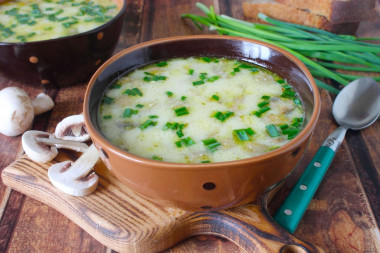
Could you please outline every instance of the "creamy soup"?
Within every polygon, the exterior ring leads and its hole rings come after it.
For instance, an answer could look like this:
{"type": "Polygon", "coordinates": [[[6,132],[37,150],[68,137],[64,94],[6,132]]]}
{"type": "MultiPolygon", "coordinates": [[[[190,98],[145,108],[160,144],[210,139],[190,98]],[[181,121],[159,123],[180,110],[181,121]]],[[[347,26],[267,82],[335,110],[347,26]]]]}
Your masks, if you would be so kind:
{"type": "Polygon", "coordinates": [[[256,65],[232,59],[220,58],[200,57],[198,58],[178,58],[160,62],[132,71],[116,81],[106,90],[100,106],[99,115],[101,130],[109,141],[135,155],[167,162],[190,163],[203,163],[229,161],[253,157],[275,149],[283,145],[296,136],[303,127],[304,111],[299,97],[291,85],[277,75],[256,65]]]}
{"type": "Polygon", "coordinates": [[[77,0],[13,0],[0,4],[0,42],[22,42],[44,40],[62,37],[76,34],[91,30],[103,24],[114,17],[118,12],[116,4],[110,0],[93,0],[89,1],[77,0]]]}

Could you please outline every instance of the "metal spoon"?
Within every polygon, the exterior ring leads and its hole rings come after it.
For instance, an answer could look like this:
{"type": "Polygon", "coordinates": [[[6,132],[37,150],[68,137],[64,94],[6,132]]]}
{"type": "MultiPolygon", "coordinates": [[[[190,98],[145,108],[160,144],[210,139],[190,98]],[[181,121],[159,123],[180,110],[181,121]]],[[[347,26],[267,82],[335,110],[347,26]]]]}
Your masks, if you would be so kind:
{"type": "Polygon", "coordinates": [[[301,219],[316,191],[343,140],[348,129],[359,130],[371,125],[378,117],[380,113],[380,87],[372,78],[361,78],[352,82],[342,89],[336,98],[333,105],[333,115],[336,121],[340,126],[327,138],[303,173],[295,186],[274,216],[275,221],[291,233],[295,231],[301,219]]]}

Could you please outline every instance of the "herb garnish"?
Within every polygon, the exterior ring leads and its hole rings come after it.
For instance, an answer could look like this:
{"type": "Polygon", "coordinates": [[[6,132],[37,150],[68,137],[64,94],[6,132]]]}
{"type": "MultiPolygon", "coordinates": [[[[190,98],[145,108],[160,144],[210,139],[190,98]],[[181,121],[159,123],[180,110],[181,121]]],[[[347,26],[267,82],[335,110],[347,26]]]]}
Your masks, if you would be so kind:
{"type": "Polygon", "coordinates": [[[150,126],[154,126],[158,123],[157,122],[152,120],[153,119],[149,119],[143,123],[138,127],[142,130],[143,130],[150,126]]]}
{"type": "Polygon", "coordinates": [[[233,130],[233,134],[241,141],[246,141],[250,140],[250,136],[253,136],[255,133],[252,128],[246,128],[244,129],[239,129],[233,130]]]}
{"type": "Polygon", "coordinates": [[[273,124],[269,124],[271,125],[267,125],[266,128],[266,129],[268,133],[271,137],[276,137],[280,136],[280,134],[275,125],[273,124]]]}
{"type": "Polygon", "coordinates": [[[181,116],[184,115],[189,114],[189,113],[186,107],[182,107],[174,109],[175,112],[177,116],[181,116]]]}
{"type": "Polygon", "coordinates": [[[214,138],[209,138],[211,139],[206,139],[201,141],[208,147],[211,152],[213,152],[217,150],[217,149],[221,144],[214,138]]]}
{"type": "Polygon", "coordinates": [[[228,118],[234,115],[234,112],[228,111],[224,112],[218,111],[215,113],[214,113],[212,117],[213,117],[221,121],[222,122],[223,122],[228,118]]]}
{"type": "Polygon", "coordinates": [[[166,80],[167,77],[165,76],[156,75],[152,73],[148,72],[144,72],[144,73],[146,76],[142,79],[146,82],[165,80],[166,80]]]}

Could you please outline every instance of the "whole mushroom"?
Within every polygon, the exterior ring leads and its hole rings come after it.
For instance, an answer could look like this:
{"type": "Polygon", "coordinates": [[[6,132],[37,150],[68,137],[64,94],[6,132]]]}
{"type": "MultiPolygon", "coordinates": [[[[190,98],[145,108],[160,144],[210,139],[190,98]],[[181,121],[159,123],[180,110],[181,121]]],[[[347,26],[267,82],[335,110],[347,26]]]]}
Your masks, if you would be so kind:
{"type": "Polygon", "coordinates": [[[32,125],[33,121],[35,115],[41,114],[53,108],[54,104],[51,98],[47,95],[43,93],[40,94],[32,101],[28,95],[23,89],[16,87],[7,87],[0,91],[0,116],[1,120],[0,127],[0,133],[9,136],[16,136],[21,134],[30,129],[32,125]]]}

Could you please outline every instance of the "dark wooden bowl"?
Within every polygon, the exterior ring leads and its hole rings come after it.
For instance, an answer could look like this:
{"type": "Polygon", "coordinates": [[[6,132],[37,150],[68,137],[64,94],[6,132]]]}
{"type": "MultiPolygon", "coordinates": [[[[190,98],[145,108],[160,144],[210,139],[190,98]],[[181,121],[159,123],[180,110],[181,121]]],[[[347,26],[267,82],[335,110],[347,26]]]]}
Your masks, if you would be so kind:
{"type": "Polygon", "coordinates": [[[0,73],[5,76],[16,81],[29,85],[39,86],[44,85],[49,85],[61,87],[72,85],[82,81],[88,81],[90,77],[102,63],[108,59],[112,54],[117,44],[123,23],[123,18],[126,6],[126,0],[114,0],[120,12],[113,18],[106,23],[92,30],[78,34],[55,39],[31,42],[10,43],[0,42],[0,73]]]}
{"type": "Polygon", "coordinates": [[[161,39],[140,44],[129,48],[114,56],[101,66],[91,79],[86,92],[84,104],[84,115],[87,128],[93,141],[98,149],[103,162],[118,179],[130,188],[154,202],[193,211],[213,210],[241,205],[250,202],[279,183],[290,174],[303,155],[318,119],[320,108],[320,96],[315,82],[307,68],[296,57],[285,51],[272,45],[253,40],[235,37],[210,35],[212,36],[187,36],[161,39]],[[111,144],[101,133],[98,121],[98,114],[99,106],[104,90],[116,79],[127,72],[140,66],[170,58],[191,56],[228,57],[248,61],[264,67],[278,74],[292,84],[299,93],[305,108],[305,127],[297,136],[288,143],[277,149],[256,157],[233,161],[203,164],[170,163],[143,158],[127,152],[111,144]]]}

